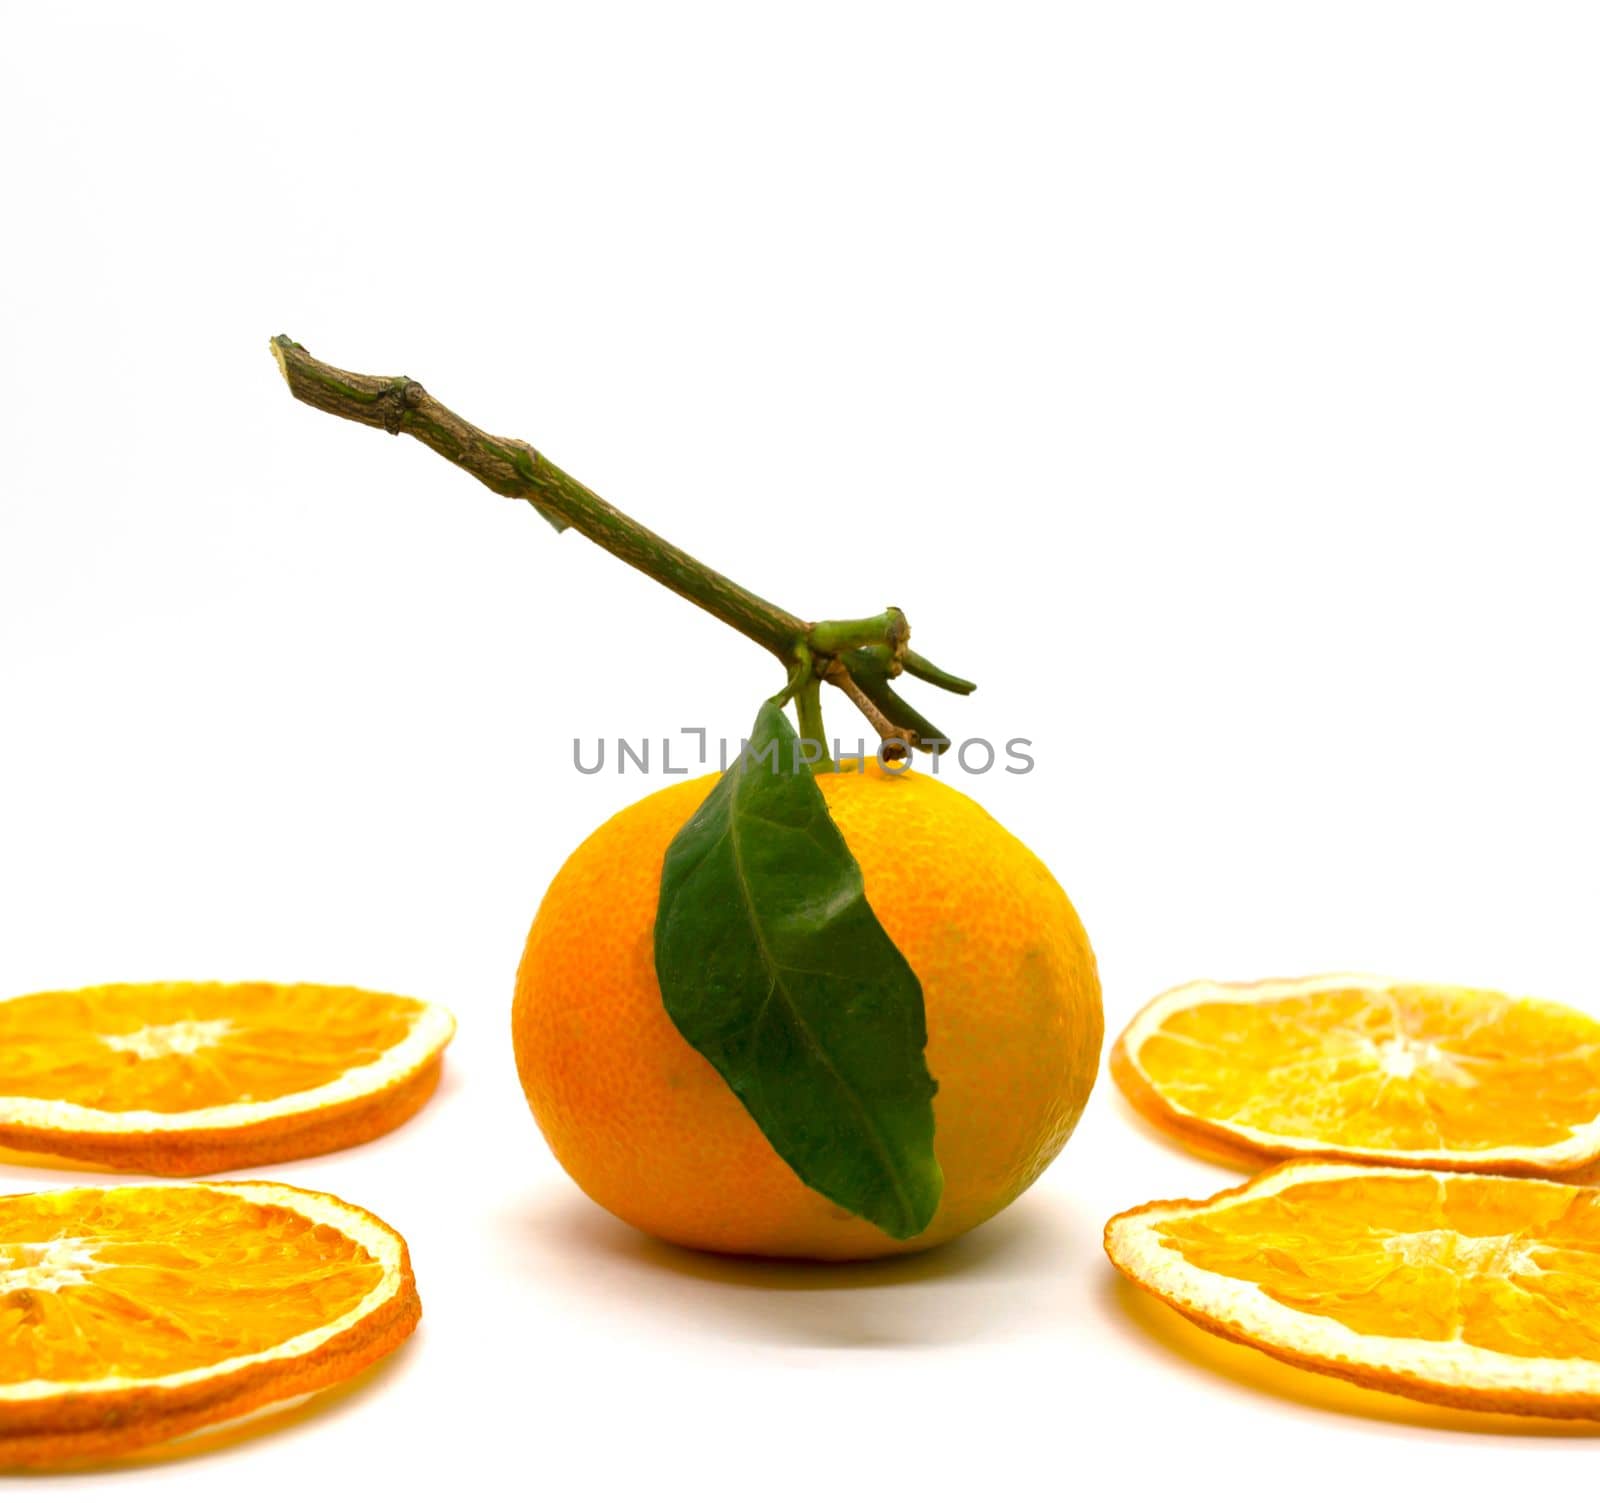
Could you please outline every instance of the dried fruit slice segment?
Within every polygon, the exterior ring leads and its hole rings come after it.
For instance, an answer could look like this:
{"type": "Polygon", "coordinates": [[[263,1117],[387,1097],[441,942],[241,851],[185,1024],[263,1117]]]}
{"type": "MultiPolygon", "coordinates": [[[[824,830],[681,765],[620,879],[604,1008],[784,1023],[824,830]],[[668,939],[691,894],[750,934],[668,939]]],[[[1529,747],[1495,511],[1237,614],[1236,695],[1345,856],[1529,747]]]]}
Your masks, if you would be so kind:
{"type": "Polygon", "coordinates": [[[118,1455],[323,1388],[352,1375],[398,1345],[415,1326],[420,1312],[405,1242],[375,1216],[330,1196],[262,1181],[76,1188],[0,1198],[0,1466],[32,1466],[118,1455]]]}
{"type": "Polygon", "coordinates": [[[301,1157],[360,1143],[389,1130],[417,1111],[434,1089],[454,1023],[446,1009],[412,999],[342,987],[256,983],[157,983],[29,995],[0,1003],[0,1146],[60,1154],[143,1172],[189,1175],[301,1157]]]}
{"type": "Polygon", "coordinates": [[[1303,1160],[1287,1163],[1205,1201],[1159,1201],[1118,1215],[1106,1228],[1105,1247],[1112,1262],[1125,1276],[1205,1329],[1267,1352],[1291,1364],[1371,1387],[1457,1407],[1572,1418],[1600,1418],[1600,1190],[1518,1177],[1349,1165],[1303,1160]]]}
{"type": "Polygon", "coordinates": [[[1140,1113],[1180,1137],[1221,1143],[1264,1156],[1312,1155],[1366,1162],[1563,1174],[1600,1159],[1600,1021],[1560,1004],[1478,990],[1406,983],[1353,974],[1248,984],[1193,983],[1157,997],[1131,1021],[1112,1051],[1112,1075],[1140,1113]]]}

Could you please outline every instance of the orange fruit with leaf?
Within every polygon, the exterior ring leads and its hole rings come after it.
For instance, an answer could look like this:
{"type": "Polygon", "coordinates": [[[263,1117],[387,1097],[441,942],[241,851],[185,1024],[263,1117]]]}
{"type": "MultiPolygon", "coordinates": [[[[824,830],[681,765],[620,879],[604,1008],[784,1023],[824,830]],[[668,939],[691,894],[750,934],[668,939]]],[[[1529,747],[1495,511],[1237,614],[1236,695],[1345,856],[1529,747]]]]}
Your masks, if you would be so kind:
{"type": "Polygon", "coordinates": [[[673,785],[622,810],[568,859],[539,907],[519,973],[512,1024],[519,1073],[533,1111],[559,1161],[594,1199],[630,1224],[671,1241],[715,1251],[839,1259],[931,1246],[978,1224],[1014,1200],[1054,1158],[1082,1111],[1096,1073],[1102,1026],[1096,963],[1072,905],[1041,862],[971,800],[934,778],[867,767],[817,775],[813,816],[783,840],[765,808],[713,811],[702,834],[728,849],[728,873],[698,847],[679,854],[697,869],[661,893],[675,838],[717,792],[715,777],[673,785]],[[800,877],[827,838],[838,872],[823,894],[800,877]],[[837,931],[852,911],[854,926],[882,925],[871,943],[837,931]],[[727,974],[763,945],[769,959],[746,974],[727,974]],[[744,892],[731,870],[736,860],[748,867],[744,892]],[[871,946],[899,963],[874,967],[871,946]],[[867,1214],[846,1213],[845,1196],[867,1214]]]}
{"type": "Polygon", "coordinates": [[[960,694],[975,687],[910,650],[907,618],[896,608],[855,620],[806,621],[756,596],[630,520],[527,444],[476,429],[411,380],[338,371],[282,335],[271,348],[294,396],[321,411],[418,440],[501,494],[526,500],[559,531],[570,526],[773,652],[787,682],[760,711],[749,751],[718,779],[673,786],[623,811],[572,855],[538,911],[519,972],[513,1024],[519,1071],[533,1111],[558,1158],[598,1201],[643,1229],[697,1248],[844,1259],[930,1245],[975,1225],[1017,1196],[1049,1164],[1079,1116],[1095,1075],[1101,1036],[1100,992],[1091,950],[1069,901],[1039,861],[973,804],[932,779],[888,769],[916,749],[950,744],[896,692],[902,673],[960,694]],[[882,737],[877,772],[838,771],[828,754],[819,699],[824,684],[842,688],[882,737]],[[780,707],[794,705],[798,737],[780,707]]]}

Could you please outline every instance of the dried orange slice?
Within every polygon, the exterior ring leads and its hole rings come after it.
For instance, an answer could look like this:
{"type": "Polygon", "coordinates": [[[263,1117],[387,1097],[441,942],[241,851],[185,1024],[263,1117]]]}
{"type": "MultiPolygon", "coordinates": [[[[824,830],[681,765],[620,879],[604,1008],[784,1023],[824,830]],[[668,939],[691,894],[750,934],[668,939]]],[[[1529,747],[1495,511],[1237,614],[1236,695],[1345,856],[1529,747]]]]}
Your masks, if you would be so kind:
{"type": "Polygon", "coordinates": [[[1278,1166],[1207,1201],[1159,1201],[1114,1217],[1105,1231],[1106,1252],[1122,1274],[1202,1327],[1304,1368],[1370,1387],[1458,1407],[1570,1418],[1600,1418],[1600,1190],[1537,1179],[1299,1160],[1278,1166]]]}
{"type": "Polygon", "coordinates": [[[60,1154],[142,1172],[190,1175],[323,1153],[379,1136],[414,1114],[433,1091],[455,1022],[445,1009],[411,999],[339,987],[253,983],[158,983],[36,994],[0,1003],[0,1146],[60,1154]]]}
{"type": "Polygon", "coordinates": [[[123,1454],[341,1381],[393,1349],[412,1331],[420,1312],[405,1242],[375,1216],[330,1196],[261,1181],[66,1189],[0,1198],[0,1466],[34,1466],[123,1454]]]}
{"type": "Polygon", "coordinates": [[[1412,984],[1356,975],[1331,975],[1299,980],[1239,984],[1195,983],[1158,996],[1130,1022],[1112,1051],[1111,1073],[1133,1105],[1148,1118],[1188,1141],[1222,1143],[1263,1157],[1309,1155],[1363,1162],[1530,1173],[1567,1173],[1600,1159],[1600,1021],[1560,1004],[1460,988],[1412,984]]]}

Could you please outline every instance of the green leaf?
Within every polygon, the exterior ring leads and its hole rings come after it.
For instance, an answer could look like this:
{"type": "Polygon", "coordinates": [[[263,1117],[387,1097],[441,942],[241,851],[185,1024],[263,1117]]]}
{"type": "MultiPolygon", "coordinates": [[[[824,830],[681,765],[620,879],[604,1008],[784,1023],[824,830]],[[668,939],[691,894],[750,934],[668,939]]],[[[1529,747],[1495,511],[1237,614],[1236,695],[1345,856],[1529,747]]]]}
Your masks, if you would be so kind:
{"type": "Polygon", "coordinates": [[[668,1013],[686,1039],[717,1068],[779,1154],[807,1185],[900,1240],[924,1231],[937,1208],[944,1181],[933,1151],[933,1081],[925,1064],[926,1026],[921,985],[867,903],[859,867],[833,822],[811,769],[800,762],[798,739],[783,712],[768,702],[758,716],[748,751],[722,777],[667,850],[655,934],[656,969],[668,1013]]]}

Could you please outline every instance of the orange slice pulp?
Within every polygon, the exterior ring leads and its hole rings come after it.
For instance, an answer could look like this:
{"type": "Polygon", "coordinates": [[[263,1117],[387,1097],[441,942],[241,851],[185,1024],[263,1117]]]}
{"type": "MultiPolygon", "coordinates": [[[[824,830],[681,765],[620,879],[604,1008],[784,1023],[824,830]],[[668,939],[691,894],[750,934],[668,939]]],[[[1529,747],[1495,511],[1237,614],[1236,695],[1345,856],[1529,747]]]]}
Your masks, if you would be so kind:
{"type": "Polygon", "coordinates": [[[1528,1173],[1566,1173],[1600,1160],[1600,1021],[1560,1004],[1482,991],[1345,975],[1249,984],[1194,983],[1159,996],[1130,1022],[1111,1053],[1112,1076],[1139,1112],[1182,1138],[1224,1144],[1258,1156],[1312,1155],[1368,1162],[1528,1173]]]}
{"type": "Polygon", "coordinates": [[[455,1027],[447,1010],[411,999],[341,987],[255,983],[156,983],[37,994],[0,1003],[0,1146],[60,1154],[146,1172],[189,1175],[321,1153],[370,1139],[399,1124],[424,1104],[438,1080],[441,1054],[455,1027]]]}
{"type": "Polygon", "coordinates": [[[1106,1252],[1121,1273],[1207,1330],[1262,1350],[1291,1364],[1411,1397],[1459,1407],[1571,1418],[1600,1419],[1600,1190],[1527,1178],[1298,1160],[1282,1165],[1208,1200],[1156,1202],[1114,1217],[1106,1229],[1106,1252]]]}
{"type": "Polygon", "coordinates": [[[78,1188],[0,1198],[0,1466],[28,1466],[115,1456],[347,1379],[400,1344],[421,1314],[405,1243],[371,1214],[329,1196],[262,1181],[78,1188]]]}

